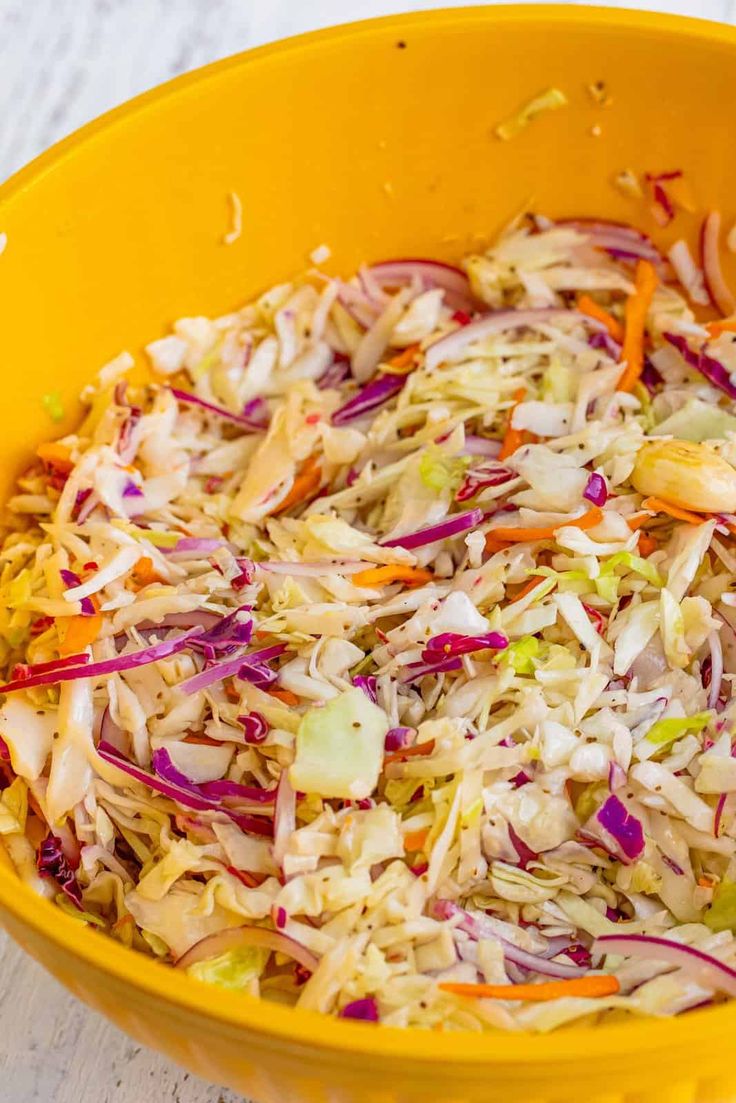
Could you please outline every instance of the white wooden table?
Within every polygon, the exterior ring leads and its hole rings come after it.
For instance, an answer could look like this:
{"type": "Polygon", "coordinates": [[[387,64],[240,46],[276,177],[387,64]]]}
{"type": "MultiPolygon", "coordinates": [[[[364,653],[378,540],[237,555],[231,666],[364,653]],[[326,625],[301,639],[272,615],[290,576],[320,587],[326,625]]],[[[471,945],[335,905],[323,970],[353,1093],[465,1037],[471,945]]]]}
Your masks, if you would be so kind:
{"type": "MultiPolygon", "coordinates": [[[[419,8],[460,5],[455,0],[219,0],[0,0],[0,180],[52,143],[99,113],[174,75],[262,42],[332,23],[419,8]]],[[[0,1098],[11,1103],[216,1103],[238,1103],[234,1094],[196,1080],[166,1059],[137,1045],[92,1011],[87,1010],[0,934],[0,1098]]],[[[611,6],[643,7],[736,22],[736,0],[668,0],[621,4],[608,0],[611,6]]]]}

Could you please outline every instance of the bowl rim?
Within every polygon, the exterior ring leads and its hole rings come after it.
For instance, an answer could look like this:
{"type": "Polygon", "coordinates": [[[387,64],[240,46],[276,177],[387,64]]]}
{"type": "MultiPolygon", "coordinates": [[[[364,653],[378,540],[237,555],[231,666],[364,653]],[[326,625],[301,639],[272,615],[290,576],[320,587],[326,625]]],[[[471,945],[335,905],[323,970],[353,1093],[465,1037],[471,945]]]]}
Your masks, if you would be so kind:
{"type": "MultiPolygon", "coordinates": [[[[584,1047],[586,1060],[609,1061],[612,1055],[627,1056],[671,1052],[682,1045],[683,1061],[691,1051],[696,1017],[702,1039],[730,1036],[736,1023],[736,1002],[674,1018],[642,1018],[594,1027],[573,1025],[551,1034],[442,1032],[386,1027],[377,1030],[315,1012],[268,1003],[256,997],[232,993],[185,976],[89,927],[80,938],[80,923],[37,894],[0,861],[0,906],[19,923],[67,954],[123,984],[174,1005],[178,1011],[203,1015],[230,1029],[245,1028],[265,1046],[282,1051],[293,1042],[325,1055],[339,1052],[405,1063],[409,1057],[412,1070],[438,1065],[531,1067],[577,1063],[584,1047]]],[[[221,59],[155,86],[85,124],[22,167],[0,185],[0,210],[85,145],[166,100],[182,96],[238,67],[266,64],[272,59],[389,31],[402,34],[431,26],[435,28],[472,24],[571,25],[593,31],[619,30],[723,44],[736,50],[736,26],[696,18],[626,9],[536,3],[435,9],[349,22],[281,39],[221,59]]]]}

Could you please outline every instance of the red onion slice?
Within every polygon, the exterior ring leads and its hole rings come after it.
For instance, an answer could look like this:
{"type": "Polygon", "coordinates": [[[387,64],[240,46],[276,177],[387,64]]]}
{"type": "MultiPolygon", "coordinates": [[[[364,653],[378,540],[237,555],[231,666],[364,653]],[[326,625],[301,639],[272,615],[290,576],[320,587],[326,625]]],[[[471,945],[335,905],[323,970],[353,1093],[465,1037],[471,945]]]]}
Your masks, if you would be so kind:
{"type": "Polygon", "coordinates": [[[435,901],[432,910],[437,919],[449,919],[459,915],[463,917],[457,926],[476,941],[482,938],[488,938],[501,943],[505,959],[527,969],[543,975],[567,979],[584,975],[588,969],[579,966],[550,961],[545,958],[523,950],[499,936],[496,928],[491,924],[484,922],[484,916],[475,916],[451,901],[439,899],[435,901]]]}
{"type": "Polygon", "coordinates": [[[711,659],[711,678],[708,699],[708,708],[714,710],[719,700],[724,670],[722,647],[718,631],[714,630],[709,634],[708,641],[711,659]]]}
{"type": "Polygon", "coordinates": [[[698,983],[714,988],[731,996],[736,996],[736,971],[709,953],[665,938],[638,934],[600,936],[594,941],[593,952],[665,961],[690,973],[698,983]]]}
{"type": "Polygon", "coordinates": [[[511,329],[524,328],[532,328],[541,324],[561,321],[565,318],[584,323],[596,329],[602,329],[602,324],[574,310],[550,307],[546,308],[519,310],[502,310],[490,313],[466,326],[462,327],[439,339],[429,346],[425,354],[425,366],[427,371],[433,371],[442,363],[458,359],[468,346],[477,342],[488,336],[511,329]]]}
{"type": "Polygon", "coordinates": [[[719,211],[711,211],[704,219],[701,229],[701,244],[702,264],[706,288],[714,305],[725,318],[736,312],[736,299],[726,281],[721,267],[720,246],[721,215],[719,211]]]}
{"type": "Polygon", "coordinates": [[[381,262],[372,266],[368,271],[380,285],[399,286],[418,281],[423,289],[442,288],[445,293],[445,301],[450,308],[457,310],[476,310],[478,306],[473,294],[469,280],[462,270],[452,265],[442,262],[420,258],[409,258],[381,262]]]}
{"type": "Polygon", "coordinates": [[[176,962],[176,968],[186,969],[199,962],[216,957],[241,947],[254,946],[285,954],[313,973],[319,964],[317,957],[294,939],[282,932],[254,926],[243,925],[206,936],[184,953],[176,962]]]}

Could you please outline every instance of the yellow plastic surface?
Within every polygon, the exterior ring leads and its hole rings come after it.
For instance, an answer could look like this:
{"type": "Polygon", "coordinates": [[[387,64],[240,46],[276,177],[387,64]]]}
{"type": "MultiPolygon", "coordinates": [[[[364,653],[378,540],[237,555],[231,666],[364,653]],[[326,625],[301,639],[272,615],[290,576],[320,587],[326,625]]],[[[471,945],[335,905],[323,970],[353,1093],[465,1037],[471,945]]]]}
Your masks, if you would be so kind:
{"type": "MultiPolygon", "coordinates": [[[[348,272],[360,261],[421,254],[453,257],[478,246],[524,206],[558,215],[594,215],[635,220],[645,209],[611,187],[611,176],[622,169],[686,171],[699,207],[721,206],[728,227],[736,214],[733,106],[736,101],[736,30],[703,22],[601,9],[520,6],[427,13],[343,27],[271,46],[209,67],[137,99],[60,144],[0,189],[0,228],[9,238],[0,262],[0,351],[3,372],[0,494],[39,440],[59,434],[40,404],[43,393],[59,389],[73,418],[75,395],[101,364],[125,347],[133,352],[184,313],[223,312],[272,282],[304,267],[311,249],[324,242],[332,249],[331,269],[348,272]],[[511,143],[494,139],[493,126],[550,84],[566,90],[571,106],[542,116],[511,143]],[[230,247],[221,243],[229,224],[228,193],[235,191],[243,201],[243,237],[230,247]],[[604,109],[593,102],[585,85],[606,79],[614,102],[604,109]]],[[[343,1022],[282,1008],[201,985],[125,949],[31,895],[0,862],[0,916],[16,940],[77,994],[141,1041],[163,1050],[203,1077],[230,1085],[264,1103],[503,1103],[585,1100],[591,1103],[687,1103],[736,1099],[736,1004],[670,1021],[641,1021],[538,1037],[403,1032],[343,1022]]]]}

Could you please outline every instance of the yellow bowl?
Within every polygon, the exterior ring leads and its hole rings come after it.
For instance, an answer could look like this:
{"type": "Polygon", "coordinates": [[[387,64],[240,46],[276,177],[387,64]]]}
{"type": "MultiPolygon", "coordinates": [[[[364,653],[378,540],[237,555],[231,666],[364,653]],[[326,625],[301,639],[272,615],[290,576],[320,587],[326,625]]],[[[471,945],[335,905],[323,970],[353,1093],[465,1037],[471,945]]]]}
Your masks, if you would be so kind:
{"type": "MultiPolygon", "coordinates": [[[[622,169],[684,169],[699,207],[721,205],[729,226],[735,214],[736,151],[730,126],[736,93],[736,30],[704,22],[602,9],[521,6],[432,12],[347,26],[266,47],[188,75],[105,116],[43,156],[0,189],[0,228],[9,240],[0,261],[1,349],[4,371],[1,494],[34,444],[68,426],[53,426],[40,404],[43,393],[60,390],[73,423],[76,393],[102,363],[126,347],[134,353],[179,315],[226,310],[307,263],[308,254],[322,242],[331,246],[334,270],[349,271],[363,259],[420,255],[456,256],[479,245],[525,205],[553,214],[638,219],[646,209],[613,189],[610,177],[622,169]],[[571,106],[541,117],[511,143],[494,139],[493,125],[550,84],[566,90],[571,106]],[[243,234],[235,244],[224,245],[230,191],[243,201],[243,234]],[[597,107],[585,87],[603,78],[614,102],[597,107]]],[[[272,1103],[481,1103],[585,1099],[593,1103],[679,1103],[736,1098],[736,1072],[731,1055],[736,1003],[669,1021],[640,1021],[544,1036],[464,1035],[378,1029],[294,1011],[198,984],[81,926],[22,886],[8,868],[0,868],[0,916],[18,942],[77,994],[139,1040],[164,1051],[200,1075],[272,1103]]]]}

